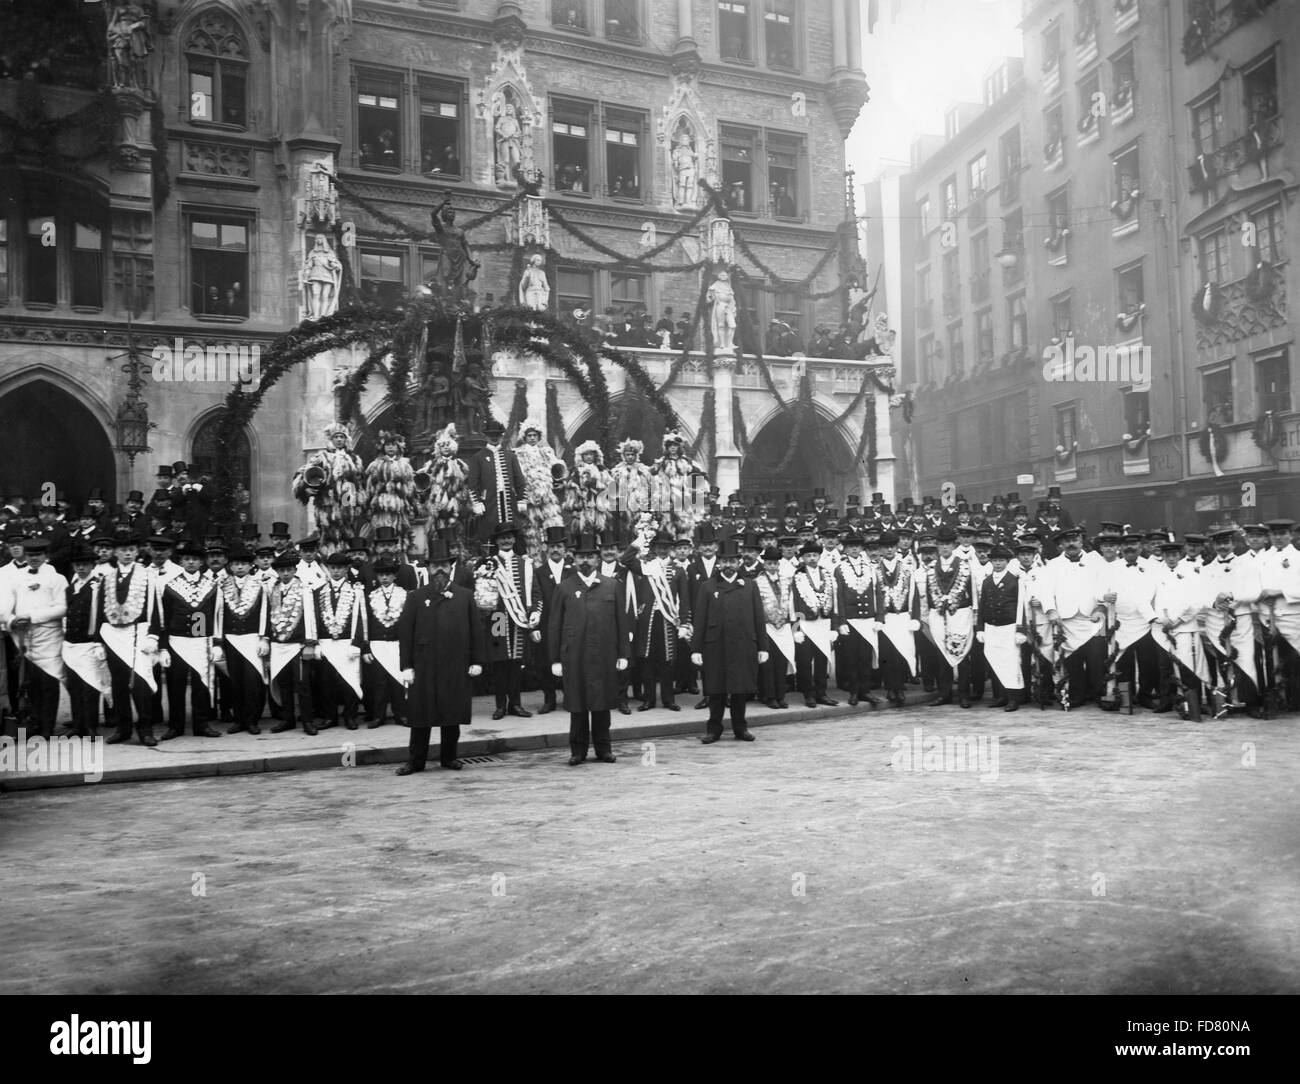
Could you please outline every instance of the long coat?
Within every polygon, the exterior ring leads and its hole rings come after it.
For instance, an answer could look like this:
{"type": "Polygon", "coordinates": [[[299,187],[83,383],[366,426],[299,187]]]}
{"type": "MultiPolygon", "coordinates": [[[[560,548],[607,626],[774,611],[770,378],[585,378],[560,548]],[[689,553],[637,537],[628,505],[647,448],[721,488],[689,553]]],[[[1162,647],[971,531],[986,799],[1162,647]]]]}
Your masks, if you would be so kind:
{"type": "Polygon", "coordinates": [[[571,712],[608,711],[617,705],[621,675],[616,672],[616,660],[629,653],[629,618],[624,605],[623,587],[616,577],[598,577],[588,587],[576,574],[562,581],[555,591],[551,602],[547,639],[551,652],[550,662],[563,663],[564,710],[571,712]]]}
{"type": "Polygon", "coordinates": [[[695,599],[692,651],[703,656],[702,678],[704,695],[757,693],[758,669],[757,653],[764,646],[765,620],[761,599],[757,586],[751,578],[739,576],[729,584],[718,575],[702,582],[695,599]]]}
{"type": "Polygon", "coordinates": [[[466,487],[483,500],[485,511],[478,524],[480,539],[487,540],[499,524],[517,519],[516,503],[524,499],[526,482],[516,454],[511,448],[485,446],[471,457],[467,465],[466,487]],[[498,493],[495,459],[503,456],[503,471],[510,493],[498,493]]]}
{"type": "Polygon", "coordinates": [[[448,585],[449,599],[429,585],[408,593],[398,623],[401,668],[414,671],[414,680],[408,691],[407,718],[411,727],[466,726],[470,723],[473,679],[467,673],[471,664],[483,665],[486,654],[484,630],[475,608],[472,591],[456,585],[448,585]]]}

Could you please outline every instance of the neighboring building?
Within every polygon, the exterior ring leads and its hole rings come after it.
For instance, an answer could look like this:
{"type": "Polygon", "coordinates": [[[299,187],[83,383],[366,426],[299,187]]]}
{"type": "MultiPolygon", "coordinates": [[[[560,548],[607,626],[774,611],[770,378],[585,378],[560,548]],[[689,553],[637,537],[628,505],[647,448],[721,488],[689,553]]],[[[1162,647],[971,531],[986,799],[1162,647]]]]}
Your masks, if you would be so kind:
{"type": "MultiPolygon", "coordinates": [[[[386,215],[422,232],[445,191],[464,218],[500,209],[519,191],[511,167],[524,167],[573,226],[614,251],[632,253],[676,230],[698,205],[699,191],[679,191],[673,153],[684,144],[699,176],[717,184],[757,258],[780,278],[802,279],[836,238],[852,203],[846,196],[844,140],[868,94],[861,67],[860,5],[794,0],[277,0],[164,2],[111,62],[104,36],[120,4],[49,0],[38,17],[6,11],[7,48],[0,73],[0,155],[10,199],[0,225],[0,416],[10,447],[0,486],[33,497],[51,479],[76,503],[95,485],[121,499],[129,488],[152,490],[155,465],[184,459],[211,469],[215,418],[231,381],[144,383],[150,450],[135,460],[116,450],[115,425],[129,396],[122,355],[131,341],[144,353],[177,343],[220,351],[261,348],[308,315],[303,265],[318,238],[345,259],[363,296],[389,300],[418,289],[437,265],[437,245],[399,240],[386,215]],[[115,102],[107,127],[99,102],[115,102]]],[[[710,466],[723,488],[861,491],[867,470],[855,457],[866,420],[857,416],[832,426],[861,385],[862,362],[812,363],[818,418],[780,474],[763,471],[785,457],[791,430],[750,360],[718,375],[716,456],[710,466]]],[[[269,391],[236,457],[257,518],[306,523],[287,481],[333,416],[337,382],[364,352],[334,351],[291,371],[269,391]]],[[[670,305],[675,316],[693,311],[701,299],[701,275],[590,267],[607,259],[551,224],[559,265],[547,268],[556,312],[646,308],[652,327],[670,305]]],[[[805,289],[825,298],[758,288],[760,271],[740,252],[737,291],[750,347],[778,317],[806,343],[816,323],[840,324],[844,300],[829,293],[857,257],[850,244],[805,289]]],[[[519,380],[528,386],[529,412],[545,420],[549,386],[558,389],[564,431],[549,436],[564,446],[588,436],[592,421],[561,375],[516,357],[494,371],[494,409],[508,417],[519,380]]],[[[699,429],[706,379],[695,354],[672,393],[689,438],[699,429]]],[[[483,251],[477,301],[508,305],[511,253],[483,251]]],[[[708,253],[706,237],[687,237],[656,259],[687,264],[708,253]]],[[[500,218],[470,233],[471,244],[490,245],[508,239],[500,218]]],[[[771,364],[780,388],[798,387],[797,363],[785,358],[771,364]]],[[[646,370],[666,377],[674,354],[645,350],[646,370]]],[[[882,469],[890,462],[887,401],[879,417],[882,469]]],[[[381,393],[363,401],[372,428],[385,420],[381,393]]],[[[621,371],[611,371],[611,391],[622,393],[621,371]]]]}

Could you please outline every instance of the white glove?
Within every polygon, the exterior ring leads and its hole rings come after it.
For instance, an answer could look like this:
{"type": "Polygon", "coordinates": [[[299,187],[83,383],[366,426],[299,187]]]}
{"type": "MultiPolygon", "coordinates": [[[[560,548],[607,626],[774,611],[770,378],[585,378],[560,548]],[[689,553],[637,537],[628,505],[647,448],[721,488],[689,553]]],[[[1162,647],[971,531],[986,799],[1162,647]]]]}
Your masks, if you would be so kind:
{"type": "Polygon", "coordinates": [[[401,671],[401,679],[404,686],[408,687],[412,685],[414,680],[414,673],[413,669],[406,669],[401,671]]]}
{"type": "Polygon", "coordinates": [[[531,638],[534,643],[540,643],[542,639],[542,635],[540,630],[534,629],[531,634],[531,638]]]}
{"type": "Polygon", "coordinates": [[[225,661],[225,653],[223,648],[219,645],[213,645],[211,652],[212,658],[212,662],[215,664],[220,663],[225,661]]]}
{"type": "Polygon", "coordinates": [[[553,676],[557,677],[561,677],[563,673],[563,667],[561,662],[556,662],[552,664],[551,669],[553,676]]]}
{"type": "Polygon", "coordinates": [[[158,661],[160,666],[164,669],[168,669],[170,666],[172,661],[170,652],[166,649],[161,649],[158,653],[158,661]]]}
{"type": "Polygon", "coordinates": [[[985,638],[983,631],[977,631],[975,635],[976,641],[980,643],[985,643],[985,638]]]}
{"type": "Polygon", "coordinates": [[[879,632],[883,632],[885,629],[885,623],[882,621],[874,621],[872,625],[875,631],[879,632]]]}
{"type": "Polygon", "coordinates": [[[353,644],[348,650],[346,656],[349,659],[356,659],[360,657],[361,653],[361,649],[353,644]]]}
{"type": "Polygon", "coordinates": [[[483,671],[481,664],[471,664],[468,668],[468,675],[472,677],[477,677],[481,675],[483,671]]]}
{"type": "Polygon", "coordinates": [[[519,500],[517,503],[517,510],[519,513],[523,513],[527,512],[528,505],[526,500],[519,500]]]}
{"type": "Polygon", "coordinates": [[[158,650],[158,638],[154,635],[147,635],[143,638],[142,651],[146,654],[155,654],[158,650]]]}
{"type": "Polygon", "coordinates": [[[703,658],[701,653],[693,653],[690,658],[692,665],[699,667],[703,667],[703,658]]]}
{"type": "Polygon", "coordinates": [[[766,650],[758,652],[758,663],[762,665],[767,663],[769,659],[769,654],[766,650]]]}
{"type": "Polygon", "coordinates": [[[847,623],[840,626],[838,632],[841,635],[848,635],[850,631],[850,627],[847,623]]]}
{"type": "Polygon", "coordinates": [[[259,657],[264,658],[270,656],[270,641],[266,638],[260,638],[257,653],[259,657]]]}
{"type": "Polygon", "coordinates": [[[921,624],[919,620],[915,619],[910,619],[908,625],[909,631],[916,632],[920,630],[921,624]]]}
{"type": "Polygon", "coordinates": [[[796,631],[791,635],[795,644],[802,644],[805,640],[805,634],[801,631],[796,631]]]}
{"type": "Polygon", "coordinates": [[[480,501],[473,501],[471,504],[471,510],[475,516],[481,516],[485,514],[485,504],[480,501]]]}
{"type": "Polygon", "coordinates": [[[838,639],[839,633],[832,629],[829,633],[828,639],[832,642],[838,639]]]}
{"type": "Polygon", "coordinates": [[[1017,646],[1022,646],[1028,643],[1028,637],[1024,634],[1018,632],[1014,634],[1014,640],[1017,646]]]}
{"type": "Polygon", "coordinates": [[[628,666],[628,658],[621,657],[616,660],[616,671],[622,672],[626,670],[628,666]]]}

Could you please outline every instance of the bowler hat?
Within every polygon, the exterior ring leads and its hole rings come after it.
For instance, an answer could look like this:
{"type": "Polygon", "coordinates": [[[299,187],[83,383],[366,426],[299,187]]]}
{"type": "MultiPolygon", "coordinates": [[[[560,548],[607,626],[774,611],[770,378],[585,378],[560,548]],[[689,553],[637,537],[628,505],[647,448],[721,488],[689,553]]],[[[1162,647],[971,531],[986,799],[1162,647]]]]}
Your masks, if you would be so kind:
{"type": "Polygon", "coordinates": [[[494,539],[505,536],[515,537],[518,533],[518,525],[512,522],[502,522],[492,531],[491,536],[494,539]]]}
{"type": "Polygon", "coordinates": [[[97,559],[93,550],[87,545],[83,543],[78,543],[73,547],[70,559],[71,563],[94,563],[97,559]]]}
{"type": "Polygon", "coordinates": [[[484,434],[488,436],[499,436],[505,433],[505,427],[501,422],[490,417],[485,423],[483,427],[484,434]]]}
{"type": "Polygon", "coordinates": [[[781,554],[779,550],[772,547],[768,547],[761,553],[761,558],[764,562],[781,560],[781,554]]]}
{"type": "Polygon", "coordinates": [[[803,556],[809,554],[814,554],[819,555],[823,552],[820,546],[813,542],[807,542],[799,549],[799,556],[803,556]]]}
{"type": "Polygon", "coordinates": [[[188,539],[183,541],[176,548],[176,556],[183,557],[189,556],[193,557],[206,558],[207,552],[203,546],[192,540],[188,539]]]}
{"type": "Polygon", "coordinates": [[[231,563],[239,561],[252,563],[253,555],[247,547],[241,542],[238,542],[229,549],[228,558],[231,563]]]}
{"type": "Polygon", "coordinates": [[[383,555],[374,562],[373,570],[376,574],[383,573],[397,573],[399,565],[396,558],[391,555],[383,555]]]}
{"type": "Polygon", "coordinates": [[[296,568],[298,563],[298,558],[289,552],[286,552],[274,558],[270,566],[276,570],[284,568],[296,568]]]}
{"type": "Polygon", "coordinates": [[[339,550],[331,554],[326,558],[325,563],[328,567],[348,567],[350,564],[350,559],[345,551],[339,550]]]}

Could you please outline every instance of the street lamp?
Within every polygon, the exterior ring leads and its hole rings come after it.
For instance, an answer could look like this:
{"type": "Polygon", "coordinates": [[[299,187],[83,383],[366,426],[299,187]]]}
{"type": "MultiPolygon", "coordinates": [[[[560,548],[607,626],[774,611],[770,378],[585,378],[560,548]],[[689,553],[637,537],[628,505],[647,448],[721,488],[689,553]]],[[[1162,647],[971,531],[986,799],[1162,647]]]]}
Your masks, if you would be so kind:
{"type": "Polygon", "coordinates": [[[1015,267],[1019,259],[1019,254],[1017,250],[1009,246],[999,251],[996,255],[999,264],[1004,268],[1011,268],[1015,267]]]}
{"type": "Polygon", "coordinates": [[[116,411],[115,424],[117,435],[116,450],[126,454],[133,470],[136,455],[151,450],[148,441],[149,431],[157,426],[148,418],[148,406],[141,393],[144,383],[141,371],[146,365],[136,347],[128,315],[128,347],[125,354],[116,356],[127,358],[126,364],[121,366],[121,371],[127,374],[127,394],[116,411]]]}

